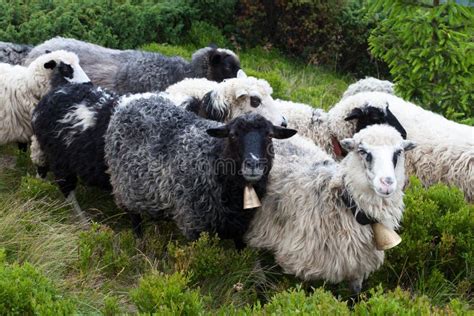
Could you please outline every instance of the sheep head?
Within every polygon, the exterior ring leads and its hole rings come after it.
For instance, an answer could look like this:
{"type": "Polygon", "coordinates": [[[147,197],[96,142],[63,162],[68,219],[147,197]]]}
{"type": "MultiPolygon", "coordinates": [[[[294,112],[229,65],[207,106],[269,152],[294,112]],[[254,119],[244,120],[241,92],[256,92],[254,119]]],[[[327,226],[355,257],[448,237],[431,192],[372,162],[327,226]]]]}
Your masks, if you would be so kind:
{"type": "MultiPolygon", "coordinates": [[[[332,108],[328,113],[329,130],[332,137],[339,142],[342,138],[352,137],[354,134],[371,125],[380,124],[386,124],[394,127],[405,140],[407,136],[407,132],[394,114],[390,111],[390,107],[385,96],[389,96],[388,94],[379,92],[364,92],[343,99],[332,108]]],[[[345,156],[345,152],[335,151],[336,156],[341,157],[345,156]]],[[[335,149],[341,149],[334,146],[335,149]]]]}
{"type": "Polygon", "coordinates": [[[246,76],[243,71],[239,71],[239,78],[228,79],[221,83],[216,88],[205,95],[199,108],[199,115],[213,120],[222,121],[228,121],[243,114],[253,112],[261,115],[272,122],[274,125],[286,127],[287,122],[281,111],[273,99],[271,95],[273,91],[267,81],[246,76]]]}
{"type": "Polygon", "coordinates": [[[401,190],[405,179],[404,156],[404,152],[413,149],[415,146],[414,142],[403,139],[398,131],[392,127],[385,125],[372,125],[355,134],[353,138],[348,138],[341,141],[341,145],[348,153],[346,165],[351,168],[347,174],[354,186],[367,190],[371,190],[381,197],[388,197],[398,190],[401,190]]]}
{"type": "Polygon", "coordinates": [[[31,65],[30,67],[36,67],[43,70],[41,71],[47,71],[51,82],[51,86],[53,87],[70,82],[73,83],[90,83],[90,79],[81,67],[79,63],[79,59],[76,54],[67,51],[60,50],[51,52],[47,51],[44,55],[39,56],[31,65]]]}
{"type": "Polygon", "coordinates": [[[199,74],[211,81],[221,82],[225,79],[230,78],[235,78],[240,68],[240,61],[237,55],[233,51],[226,49],[218,48],[214,46],[206,47],[198,50],[193,54],[191,63],[193,68],[195,69],[195,76],[199,74]]]}
{"type": "Polygon", "coordinates": [[[247,182],[252,183],[259,181],[263,176],[268,174],[272,166],[274,153],[272,139],[286,139],[296,134],[296,130],[276,126],[262,116],[254,113],[248,113],[234,119],[227,124],[216,128],[207,129],[207,132],[210,136],[220,138],[225,138],[226,142],[224,152],[224,158],[234,162],[228,169],[233,169],[235,170],[225,170],[234,174],[239,173],[247,182]],[[233,168],[239,168],[238,172],[233,168]]]}

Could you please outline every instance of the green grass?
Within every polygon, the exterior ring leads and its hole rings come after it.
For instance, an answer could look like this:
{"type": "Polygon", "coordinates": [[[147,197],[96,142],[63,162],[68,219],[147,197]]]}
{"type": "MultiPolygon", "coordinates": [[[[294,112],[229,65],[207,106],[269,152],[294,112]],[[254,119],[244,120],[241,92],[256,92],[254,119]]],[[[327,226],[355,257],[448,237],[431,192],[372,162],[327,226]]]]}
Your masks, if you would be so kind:
{"type": "MultiPolygon", "coordinates": [[[[51,181],[42,181],[35,178],[35,171],[27,155],[18,151],[14,145],[0,146],[0,266],[4,265],[7,273],[18,273],[21,277],[32,268],[47,279],[37,281],[47,285],[47,296],[27,287],[20,289],[35,302],[40,297],[49,299],[58,293],[65,299],[65,308],[69,309],[71,303],[79,314],[113,314],[159,311],[172,314],[187,313],[193,315],[202,310],[209,314],[252,314],[287,313],[300,307],[306,312],[326,308],[345,314],[349,312],[345,302],[351,299],[345,284],[333,286],[318,282],[302,283],[292,276],[285,275],[274,263],[271,255],[250,249],[238,252],[231,242],[204,235],[196,242],[186,242],[172,223],[146,221],[144,238],[139,240],[133,236],[127,216],[116,207],[110,194],[80,185],[77,192],[79,202],[94,222],[90,226],[80,225],[75,221],[71,207],[67,205],[58,189],[51,181]],[[312,286],[319,288],[311,296],[312,286]]],[[[337,101],[351,80],[319,67],[310,66],[285,58],[276,51],[258,48],[240,52],[242,66],[248,74],[267,79],[273,87],[275,98],[289,99],[327,109],[337,101]]],[[[470,274],[463,270],[460,280],[440,278],[442,285],[434,286],[436,275],[429,271],[430,277],[419,274],[408,289],[414,294],[427,294],[432,300],[422,297],[414,302],[426,310],[431,304],[444,305],[453,298],[460,298],[442,311],[453,314],[463,310],[472,292],[472,284],[469,280],[470,274]]],[[[408,292],[390,292],[385,295],[379,290],[368,290],[364,294],[366,298],[354,311],[364,314],[381,310],[379,304],[396,314],[414,308],[407,299],[408,292]]],[[[195,47],[151,44],[143,48],[171,55],[179,54],[189,59],[195,47]]],[[[398,270],[385,268],[383,277],[374,279],[395,290],[398,270]]],[[[441,310],[432,310],[435,315],[441,310]]]]}

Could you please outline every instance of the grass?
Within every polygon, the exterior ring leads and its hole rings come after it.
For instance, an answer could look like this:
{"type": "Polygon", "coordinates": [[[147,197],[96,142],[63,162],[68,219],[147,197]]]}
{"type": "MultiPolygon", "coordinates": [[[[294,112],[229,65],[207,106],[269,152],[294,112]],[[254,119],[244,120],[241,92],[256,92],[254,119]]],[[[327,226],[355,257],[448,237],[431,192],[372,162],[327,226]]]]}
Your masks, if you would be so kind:
{"type": "MultiPolygon", "coordinates": [[[[310,304],[310,310],[322,306],[333,305],[334,297],[321,289],[315,291],[320,298],[305,299],[312,288],[321,286],[330,291],[343,302],[351,298],[344,285],[326,286],[323,282],[303,283],[283,273],[274,263],[270,255],[250,249],[239,252],[229,243],[205,234],[196,242],[186,242],[171,222],[146,222],[144,237],[139,240],[132,235],[128,218],[115,205],[110,193],[79,185],[77,192],[79,202],[94,222],[90,226],[78,224],[74,219],[72,209],[65,202],[56,186],[50,181],[42,181],[35,178],[35,171],[27,155],[18,151],[14,145],[0,146],[0,250],[4,249],[5,260],[8,264],[28,262],[53,283],[56,288],[74,304],[77,313],[110,315],[122,313],[135,313],[139,311],[185,312],[192,307],[190,314],[202,308],[211,314],[265,313],[264,303],[269,302],[267,313],[294,309],[299,304],[310,304]],[[300,290],[295,291],[291,288],[306,289],[303,295],[300,290]],[[184,301],[189,302],[188,306],[179,305],[184,301]]],[[[268,51],[262,48],[239,52],[242,66],[249,74],[267,79],[274,89],[274,97],[307,103],[327,109],[336,102],[352,79],[315,66],[309,66],[286,58],[274,50],[268,51]]],[[[425,278],[421,275],[410,290],[416,293],[426,293],[441,305],[448,301],[445,296],[465,298],[454,293],[457,285],[446,283],[434,289],[423,282],[425,278]]],[[[143,48],[171,55],[177,54],[190,58],[195,47],[151,44],[143,48]]],[[[472,283],[464,286],[472,293],[472,283]]],[[[365,295],[370,297],[371,293],[368,289],[365,295]]],[[[342,302],[337,308],[345,308],[342,302]]]]}

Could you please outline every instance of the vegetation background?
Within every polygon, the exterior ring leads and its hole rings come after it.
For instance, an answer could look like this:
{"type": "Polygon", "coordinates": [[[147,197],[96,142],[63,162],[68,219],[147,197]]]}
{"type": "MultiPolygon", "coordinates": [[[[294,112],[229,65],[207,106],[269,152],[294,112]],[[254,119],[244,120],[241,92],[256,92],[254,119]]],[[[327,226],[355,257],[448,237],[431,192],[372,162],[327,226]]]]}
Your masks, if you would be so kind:
{"type": "MultiPolygon", "coordinates": [[[[107,314],[149,312],[190,315],[211,314],[327,314],[389,315],[461,314],[473,311],[474,205],[466,203],[460,190],[439,184],[426,189],[413,177],[406,193],[401,245],[387,252],[385,266],[369,277],[360,300],[354,300],[343,285],[332,285],[321,282],[303,282],[284,274],[275,264],[271,255],[250,249],[238,253],[230,243],[205,234],[197,242],[186,242],[170,222],[148,223],[143,240],[134,239],[126,216],[116,208],[110,194],[81,186],[77,196],[95,222],[90,228],[77,225],[57,188],[52,183],[37,180],[27,154],[17,152],[15,146],[2,146],[0,150],[0,314],[107,314]]],[[[335,1],[273,0],[148,0],[98,1],[46,0],[14,1],[0,0],[0,41],[36,44],[57,35],[72,37],[110,47],[125,49],[136,48],[189,58],[194,50],[212,43],[237,50],[246,73],[267,79],[274,89],[274,96],[327,109],[337,102],[348,84],[358,78],[370,75],[394,80],[398,94],[436,112],[468,124],[474,124],[474,53],[474,13],[471,1],[464,5],[449,2],[405,0],[335,1]]]]}

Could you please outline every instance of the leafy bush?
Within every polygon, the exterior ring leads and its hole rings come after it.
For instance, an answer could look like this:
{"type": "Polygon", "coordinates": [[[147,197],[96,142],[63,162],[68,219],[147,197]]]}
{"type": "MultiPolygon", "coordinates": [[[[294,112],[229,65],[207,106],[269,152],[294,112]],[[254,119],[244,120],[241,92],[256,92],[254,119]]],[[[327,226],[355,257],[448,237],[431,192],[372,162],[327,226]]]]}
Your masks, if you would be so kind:
{"type": "Polygon", "coordinates": [[[171,243],[168,247],[169,261],[172,265],[172,271],[182,272],[187,274],[191,285],[199,285],[203,293],[212,292],[215,307],[226,301],[236,302],[240,304],[243,302],[254,303],[257,299],[256,285],[261,284],[264,278],[263,272],[256,266],[257,256],[256,251],[248,248],[238,252],[233,246],[222,246],[217,237],[210,237],[207,233],[203,233],[197,241],[184,245],[179,246],[177,243],[171,243]]]}
{"type": "Polygon", "coordinates": [[[354,314],[357,315],[461,315],[467,313],[468,307],[456,300],[452,300],[449,304],[442,308],[434,307],[426,296],[413,296],[408,291],[404,291],[397,287],[395,290],[384,293],[382,286],[370,291],[371,296],[369,299],[360,301],[354,308],[354,314]]]}
{"type": "Polygon", "coordinates": [[[141,313],[157,313],[163,315],[198,315],[202,313],[204,306],[204,299],[197,290],[190,290],[187,288],[188,280],[182,273],[177,272],[171,275],[159,273],[149,274],[141,279],[137,288],[131,291],[130,295],[133,302],[141,313]]]}
{"type": "Polygon", "coordinates": [[[216,40],[221,44],[226,44],[225,38],[219,32],[212,34],[217,28],[225,31],[234,29],[229,23],[234,12],[235,0],[218,1],[206,0],[192,1],[188,0],[142,1],[110,1],[106,0],[94,1],[88,0],[79,2],[70,0],[64,1],[55,0],[51,1],[36,0],[26,3],[0,0],[0,12],[4,12],[0,17],[0,40],[22,43],[36,44],[55,36],[72,37],[110,47],[121,48],[135,48],[148,42],[166,42],[174,44],[181,43],[188,38],[188,33],[192,30],[190,35],[200,44],[210,39],[216,40]],[[190,25],[195,25],[193,30],[190,25]],[[207,23],[207,27],[202,26],[207,23]]]}
{"type": "Polygon", "coordinates": [[[137,254],[135,243],[135,238],[130,230],[125,231],[115,234],[108,226],[93,223],[89,231],[80,233],[79,248],[79,267],[82,273],[86,274],[90,271],[101,271],[108,275],[114,275],[139,268],[138,264],[134,259],[137,254]]]}
{"type": "Polygon", "coordinates": [[[474,60],[471,56],[474,51],[473,41],[474,27],[474,10],[449,1],[442,5],[431,7],[419,1],[408,2],[401,0],[394,1],[378,0],[372,5],[372,12],[378,13],[380,10],[385,17],[374,30],[369,39],[370,49],[374,55],[384,60],[388,65],[396,85],[396,90],[401,96],[435,112],[442,113],[450,119],[471,119],[474,115],[474,93],[473,86],[474,60]]]}
{"type": "Polygon", "coordinates": [[[120,312],[120,307],[118,299],[116,297],[110,296],[111,297],[106,297],[104,300],[104,306],[102,310],[103,315],[108,316],[118,315],[122,312],[120,312]]]}
{"type": "Polygon", "coordinates": [[[61,315],[72,314],[76,309],[73,302],[63,297],[50,281],[39,272],[31,265],[27,263],[22,265],[16,264],[7,264],[3,259],[0,263],[0,314],[5,315],[32,315],[36,314],[43,315],[61,315]]]}
{"type": "Polygon", "coordinates": [[[366,18],[366,10],[360,1],[313,1],[285,0],[272,2],[262,0],[256,1],[242,0],[239,5],[237,21],[238,40],[245,45],[260,45],[275,46],[292,55],[303,59],[309,63],[327,65],[334,69],[341,71],[349,71],[357,75],[365,75],[376,74],[380,76],[385,74],[383,65],[377,69],[377,63],[369,56],[367,39],[374,22],[366,18]]]}
{"type": "Polygon", "coordinates": [[[219,47],[229,47],[229,42],[226,38],[218,28],[208,23],[199,21],[194,21],[188,35],[189,39],[189,42],[198,47],[205,47],[211,44],[215,44],[219,47]]]}
{"type": "MultiPolygon", "coordinates": [[[[287,315],[297,313],[301,315],[349,315],[349,310],[346,303],[338,301],[330,292],[328,292],[321,288],[315,289],[315,291],[309,295],[299,288],[288,290],[273,296],[269,303],[264,306],[262,315],[287,315]]],[[[258,306],[255,310],[259,310],[258,306]]]]}
{"type": "Polygon", "coordinates": [[[444,302],[452,296],[460,295],[466,298],[472,290],[472,285],[470,281],[474,276],[474,216],[474,205],[465,202],[462,192],[456,188],[450,188],[440,183],[425,190],[418,179],[411,178],[410,185],[406,192],[405,200],[406,208],[404,213],[401,232],[402,244],[388,251],[386,261],[382,269],[375,274],[370,282],[375,283],[381,281],[388,287],[395,284],[399,284],[407,288],[416,288],[418,292],[428,294],[438,302],[444,302]]]}

